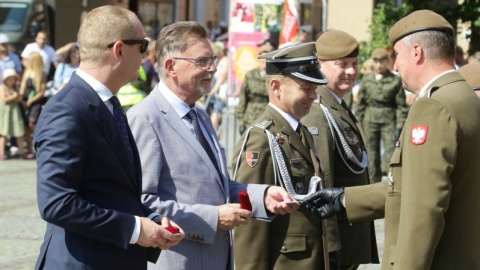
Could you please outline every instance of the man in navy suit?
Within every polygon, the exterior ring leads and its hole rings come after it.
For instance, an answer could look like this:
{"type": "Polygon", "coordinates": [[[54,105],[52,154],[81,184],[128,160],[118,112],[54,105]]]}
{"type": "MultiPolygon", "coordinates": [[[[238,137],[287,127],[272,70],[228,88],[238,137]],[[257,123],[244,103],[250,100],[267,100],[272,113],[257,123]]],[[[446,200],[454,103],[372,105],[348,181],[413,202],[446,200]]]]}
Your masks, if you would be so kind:
{"type": "Polygon", "coordinates": [[[156,261],[160,250],[178,244],[184,236],[182,229],[179,234],[172,234],[163,227],[176,224],[157,214],[141,203],[141,168],[138,151],[127,123],[115,96],[121,86],[135,79],[148,43],[144,38],[142,25],[134,13],[122,8],[111,6],[105,6],[94,9],[87,14],[79,30],[78,38],[80,45],[81,63],[79,68],[65,87],[49,101],[40,117],[34,137],[34,141],[37,152],[37,185],[38,205],[42,218],[48,222],[45,237],[35,269],[146,269],[148,259],[156,261]]]}

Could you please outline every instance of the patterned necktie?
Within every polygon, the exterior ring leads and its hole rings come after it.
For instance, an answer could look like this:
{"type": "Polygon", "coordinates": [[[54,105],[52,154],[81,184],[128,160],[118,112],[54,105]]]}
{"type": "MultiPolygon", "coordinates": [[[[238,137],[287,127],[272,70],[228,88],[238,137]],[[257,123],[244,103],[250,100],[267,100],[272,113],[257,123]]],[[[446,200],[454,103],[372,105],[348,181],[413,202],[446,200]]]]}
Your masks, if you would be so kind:
{"type": "Polygon", "coordinates": [[[218,165],[216,159],[212,150],[201,129],[198,120],[197,116],[196,111],[192,109],[192,110],[189,111],[188,115],[191,121],[194,128],[195,134],[197,139],[207,153],[215,167],[220,176],[222,175],[218,167],[218,165]]]}
{"type": "Polygon", "coordinates": [[[113,96],[109,99],[113,106],[113,115],[116,125],[118,131],[126,148],[128,155],[129,160],[132,166],[133,167],[134,167],[134,163],[133,152],[129,140],[126,119],[124,112],[117,97],[113,96]]]}
{"type": "Polygon", "coordinates": [[[307,143],[303,127],[303,124],[299,122],[296,131],[297,135],[300,139],[305,148],[308,149],[308,143],[307,143]]]}
{"type": "Polygon", "coordinates": [[[347,105],[345,101],[343,100],[342,99],[341,105],[347,112],[349,116],[350,116],[354,123],[355,122],[356,124],[357,120],[356,118],[350,109],[347,105]]]}

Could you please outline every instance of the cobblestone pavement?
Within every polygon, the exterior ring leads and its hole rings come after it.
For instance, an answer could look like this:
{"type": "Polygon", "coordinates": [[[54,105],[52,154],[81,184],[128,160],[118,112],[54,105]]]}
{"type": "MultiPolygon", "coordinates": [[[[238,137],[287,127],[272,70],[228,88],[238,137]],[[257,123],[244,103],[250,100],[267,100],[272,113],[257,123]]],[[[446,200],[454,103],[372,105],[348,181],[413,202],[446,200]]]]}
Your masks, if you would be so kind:
{"type": "MultiPolygon", "coordinates": [[[[36,162],[24,160],[13,159],[11,160],[0,161],[0,269],[5,270],[20,270],[33,269],[38,255],[40,246],[42,242],[46,224],[41,218],[38,211],[36,197],[36,162]]],[[[377,240],[380,257],[383,252],[383,220],[375,222],[377,234],[377,240]]],[[[363,270],[375,270],[380,269],[379,265],[363,265],[358,269],[363,270]]]]}
{"type": "Polygon", "coordinates": [[[17,269],[33,269],[39,252],[39,248],[42,242],[46,224],[40,217],[37,206],[36,195],[36,162],[33,160],[27,160],[13,159],[0,161],[0,269],[4,270],[17,269]]]}

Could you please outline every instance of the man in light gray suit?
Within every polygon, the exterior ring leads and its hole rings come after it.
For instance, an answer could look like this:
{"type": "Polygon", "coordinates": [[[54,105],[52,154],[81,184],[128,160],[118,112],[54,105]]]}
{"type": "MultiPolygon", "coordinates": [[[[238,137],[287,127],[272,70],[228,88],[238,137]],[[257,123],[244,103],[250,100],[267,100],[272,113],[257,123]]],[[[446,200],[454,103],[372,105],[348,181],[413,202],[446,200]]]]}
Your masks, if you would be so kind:
{"type": "Polygon", "coordinates": [[[172,24],[162,29],[156,41],[156,52],[159,63],[160,82],[146,98],[128,111],[128,120],[140,153],[143,178],[143,203],[158,213],[174,220],[185,232],[185,240],[168,251],[163,251],[155,265],[149,264],[150,269],[207,269],[218,270],[233,269],[232,235],[231,231],[235,226],[247,224],[250,217],[258,219],[271,220],[275,214],[285,214],[297,209],[299,205],[285,203],[294,200],[283,188],[265,185],[247,185],[229,180],[225,155],[206,112],[194,103],[202,97],[210,92],[213,75],[216,71],[217,58],[213,53],[205,28],[196,22],[187,22],[183,21],[172,24]],[[241,190],[247,190],[253,207],[251,211],[240,208],[237,195],[241,190]]]}

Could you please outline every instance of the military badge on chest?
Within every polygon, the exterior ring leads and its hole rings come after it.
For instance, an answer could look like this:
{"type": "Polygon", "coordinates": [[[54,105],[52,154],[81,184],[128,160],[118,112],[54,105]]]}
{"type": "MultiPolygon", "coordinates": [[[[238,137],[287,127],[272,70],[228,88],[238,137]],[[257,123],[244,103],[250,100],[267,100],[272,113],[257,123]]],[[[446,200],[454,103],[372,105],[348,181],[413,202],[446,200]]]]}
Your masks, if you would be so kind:
{"type": "Polygon", "coordinates": [[[425,143],[427,135],[428,130],[428,126],[418,126],[414,125],[412,126],[411,135],[411,141],[413,145],[421,145],[425,143]]]}
{"type": "Polygon", "coordinates": [[[246,160],[248,165],[253,168],[258,162],[259,160],[259,152],[251,151],[247,151],[246,154],[246,160]]]}

